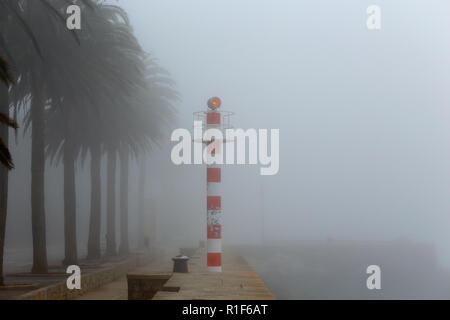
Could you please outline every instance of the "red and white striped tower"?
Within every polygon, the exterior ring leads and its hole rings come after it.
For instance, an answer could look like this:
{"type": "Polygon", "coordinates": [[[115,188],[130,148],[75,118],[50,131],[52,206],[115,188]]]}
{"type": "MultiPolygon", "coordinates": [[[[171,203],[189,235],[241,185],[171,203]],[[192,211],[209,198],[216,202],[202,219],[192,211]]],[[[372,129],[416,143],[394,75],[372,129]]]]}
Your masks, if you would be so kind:
{"type": "MultiPolygon", "coordinates": [[[[207,164],[207,263],[208,271],[218,272],[222,272],[222,194],[221,190],[222,170],[221,165],[215,164],[207,164]]],[[[215,97],[210,99],[208,102],[208,107],[209,109],[206,114],[206,130],[213,128],[221,130],[221,114],[218,110],[220,107],[221,103],[220,99],[215,97]]],[[[214,142],[207,142],[207,154],[216,155],[222,152],[219,147],[210,145],[214,142]]]]}
{"type": "MultiPolygon", "coordinates": [[[[222,195],[221,184],[223,176],[222,173],[222,165],[218,164],[211,164],[212,161],[207,164],[207,251],[207,263],[208,271],[218,272],[222,272],[222,195]]],[[[215,97],[208,100],[208,111],[194,112],[194,120],[202,122],[202,129],[216,129],[222,132],[222,141],[216,141],[215,138],[206,140],[197,136],[197,139],[194,138],[194,142],[198,142],[206,144],[206,153],[208,157],[219,156],[223,157],[224,143],[230,142],[224,139],[226,129],[231,128],[231,120],[232,112],[222,110],[218,112],[222,102],[219,98],[215,97]]],[[[196,136],[194,127],[194,137],[196,136]]]]}

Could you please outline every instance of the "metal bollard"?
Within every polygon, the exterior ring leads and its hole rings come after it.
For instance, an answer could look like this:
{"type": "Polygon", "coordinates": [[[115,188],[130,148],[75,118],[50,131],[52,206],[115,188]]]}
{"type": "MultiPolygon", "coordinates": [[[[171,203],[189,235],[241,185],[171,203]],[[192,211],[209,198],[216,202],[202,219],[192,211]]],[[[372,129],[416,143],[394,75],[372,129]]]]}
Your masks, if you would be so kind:
{"type": "Polygon", "coordinates": [[[174,261],[173,272],[176,273],[188,273],[188,265],[189,257],[183,255],[179,255],[171,259],[174,261]]]}

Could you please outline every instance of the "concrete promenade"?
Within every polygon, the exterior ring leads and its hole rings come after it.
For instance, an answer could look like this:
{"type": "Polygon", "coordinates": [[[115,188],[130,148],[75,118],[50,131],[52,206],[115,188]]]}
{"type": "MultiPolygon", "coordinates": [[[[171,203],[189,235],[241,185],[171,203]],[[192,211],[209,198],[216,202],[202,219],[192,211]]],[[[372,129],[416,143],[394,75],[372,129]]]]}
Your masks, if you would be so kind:
{"type": "MultiPolygon", "coordinates": [[[[199,250],[190,258],[189,265],[189,273],[173,273],[171,277],[163,287],[179,288],[178,292],[164,291],[160,291],[154,296],[153,300],[190,300],[194,299],[209,300],[247,300],[251,299],[262,300],[270,300],[275,299],[258,275],[238,253],[229,248],[225,248],[223,255],[223,273],[218,273],[208,272],[206,268],[206,254],[204,250],[199,250]]],[[[99,288],[85,294],[77,299],[86,300],[126,300],[128,296],[127,278],[124,276],[99,288]]],[[[153,275],[160,273],[172,272],[172,261],[168,260],[163,262],[157,263],[153,262],[146,266],[132,271],[132,274],[153,275]]]]}
{"type": "Polygon", "coordinates": [[[206,266],[206,255],[204,251],[198,251],[191,258],[189,262],[189,273],[174,273],[165,286],[168,287],[179,287],[179,292],[159,291],[152,300],[258,300],[273,300],[275,298],[258,275],[241,256],[230,248],[224,248],[222,259],[223,273],[208,272],[206,266]]]}

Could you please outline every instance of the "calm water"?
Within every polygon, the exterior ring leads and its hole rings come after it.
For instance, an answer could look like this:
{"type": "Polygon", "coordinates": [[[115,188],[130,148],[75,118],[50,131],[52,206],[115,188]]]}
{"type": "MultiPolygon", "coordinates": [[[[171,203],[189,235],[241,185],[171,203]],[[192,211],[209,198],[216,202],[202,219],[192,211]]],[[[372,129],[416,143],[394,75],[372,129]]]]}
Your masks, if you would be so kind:
{"type": "Polygon", "coordinates": [[[275,296],[280,299],[441,299],[450,299],[450,272],[440,267],[433,247],[425,245],[406,242],[369,243],[365,244],[351,243],[343,243],[328,241],[291,246],[255,247],[241,247],[241,251],[247,260],[258,273],[275,296]],[[368,290],[366,284],[367,276],[366,267],[374,264],[379,265],[381,269],[381,290],[368,290]]]}

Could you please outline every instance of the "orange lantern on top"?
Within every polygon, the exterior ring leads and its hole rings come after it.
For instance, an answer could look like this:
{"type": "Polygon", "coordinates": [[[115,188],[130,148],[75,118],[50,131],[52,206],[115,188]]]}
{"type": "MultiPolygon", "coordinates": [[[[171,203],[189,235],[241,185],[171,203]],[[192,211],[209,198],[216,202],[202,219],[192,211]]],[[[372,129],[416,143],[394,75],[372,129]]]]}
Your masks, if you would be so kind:
{"type": "Polygon", "coordinates": [[[220,108],[221,104],[221,99],[217,97],[213,97],[209,99],[207,105],[208,103],[208,108],[212,110],[216,110],[220,108]]]}

